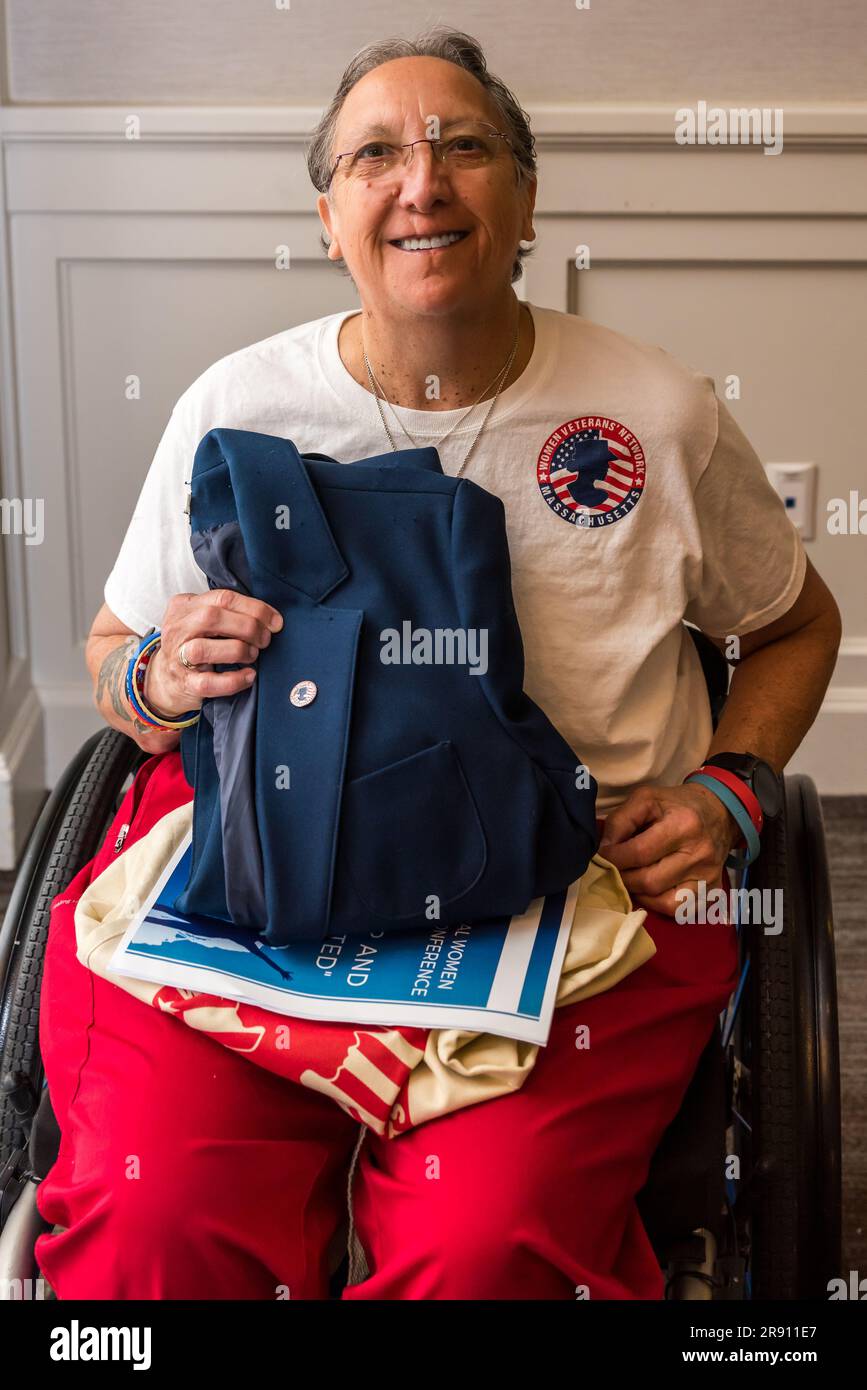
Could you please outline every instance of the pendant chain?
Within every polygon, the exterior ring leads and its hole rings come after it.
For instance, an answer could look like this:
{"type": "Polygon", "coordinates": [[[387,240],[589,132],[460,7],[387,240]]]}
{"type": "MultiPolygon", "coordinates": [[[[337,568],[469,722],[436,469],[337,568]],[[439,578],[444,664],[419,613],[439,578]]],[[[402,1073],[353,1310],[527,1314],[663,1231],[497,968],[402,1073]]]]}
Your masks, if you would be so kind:
{"type": "MultiPolygon", "coordinates": [[[[517,325],[513,345],[507,362],[490,384],[445,433],[435,437],[438,443],[442,443],[479,403],[488,390],[497,382],[496,392],[490,404],[455,476],[460,477],[473,451],[502,390],[503,382],[507,379],[516,354],[519,338],[521,311],[519,304],[517,325]]],[[[366,351],[363,345],[363,357],[371,390],[375,397],[383,426],[394,452],[398,452],[396,443],[386,420],[382,405],[382,399],[388,405],[407,437],[416,448],[424,447],[415,440],[397,416],[390,402],[374,376],[366,351]]]]}

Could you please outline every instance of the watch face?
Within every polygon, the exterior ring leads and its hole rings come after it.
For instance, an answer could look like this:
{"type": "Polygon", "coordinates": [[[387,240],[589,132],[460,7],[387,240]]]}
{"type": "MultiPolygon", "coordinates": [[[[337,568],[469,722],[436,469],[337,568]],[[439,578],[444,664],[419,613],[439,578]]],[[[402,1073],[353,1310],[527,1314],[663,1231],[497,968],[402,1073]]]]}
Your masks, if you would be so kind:
{"type": "Polygon", "coordinates": [[[725,752],[713,755],[707,762],[707,766],[717,766],[738,775],[753,791],[759,801],[764,817],[771,818],[779,814],[782,807],[782,791],[778,777],[770,765],[751,753],[725,752]]]}
{"type": "Polygon", "coordinates": [[[762,808],[764,816],[770,818],[777,816],[782,808],[783,794],[779,779],[769,764],[759,760],[756,764],[751,780],[753,790],[762,808]]]}

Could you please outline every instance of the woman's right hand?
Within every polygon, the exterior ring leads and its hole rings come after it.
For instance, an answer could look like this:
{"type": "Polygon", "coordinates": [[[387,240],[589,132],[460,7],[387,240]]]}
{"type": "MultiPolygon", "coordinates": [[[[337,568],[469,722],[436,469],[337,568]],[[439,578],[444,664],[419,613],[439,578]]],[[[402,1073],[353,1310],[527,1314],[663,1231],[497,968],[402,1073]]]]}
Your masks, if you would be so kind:
{"type": "Polygon", "coordinates": [[[272,634],[283,626],[282,615],[269,604],[229,589],[214,589],[204,593],[179,593],[169,601],[160,630],[161,642],[146,671],[144,697],[154,713],[169,718],[178,718],[193,709],[199,709],[206,698],[229,695],[249,687],[255,676],[254,663],[261,649],[270,643],[272,634]],[[214,672],[214,664],[242,663],[241,670],[214,672]],[[188,669],[179,658],[179,649],[183,645],[186,659],[197,669],[188,669]]]}

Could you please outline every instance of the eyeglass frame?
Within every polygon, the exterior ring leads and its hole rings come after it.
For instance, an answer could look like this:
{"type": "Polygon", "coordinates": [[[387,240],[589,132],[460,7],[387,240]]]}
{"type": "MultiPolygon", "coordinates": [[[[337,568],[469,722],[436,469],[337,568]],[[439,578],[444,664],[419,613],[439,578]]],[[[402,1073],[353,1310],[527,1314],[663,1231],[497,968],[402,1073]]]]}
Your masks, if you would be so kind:
{"type": "MultiPolygon", "coordinates": [[[[354,150],[342,153],[338,156],[324,191],[328,191],[339,167],[340,159],[353,157],[368,144],[375,143],[387,143],[383,138],[372,137],[358,146],[354,150]]],[[[425,136],[411,142],[407,142],[395,147],[401,150],[412,149],[419,143],[427,143],[433,146],[439,145],[443,146],[448,142],[446,138],[425,136]]],[[[511,138],[505,133],[498,130],[482,121],[477,123],[485,129],[488,133],[504,140],[514,156],[515,150],[511,138]]],[[[444,163],[444,155],[438,155],[434,149],[434,156],[444,163]]],[[[404,168],[408,168],[410,161],[404,156],[404,168]]],[[[459,138],[459,134],[451,138],[459,138]]]]}

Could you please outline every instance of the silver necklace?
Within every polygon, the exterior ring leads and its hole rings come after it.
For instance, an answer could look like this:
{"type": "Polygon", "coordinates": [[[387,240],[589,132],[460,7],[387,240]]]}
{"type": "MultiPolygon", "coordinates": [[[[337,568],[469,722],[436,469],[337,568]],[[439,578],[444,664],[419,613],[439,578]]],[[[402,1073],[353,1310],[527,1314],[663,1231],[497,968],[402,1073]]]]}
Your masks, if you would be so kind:
{"type": "MultiPolygon", "coordinates": [[[[504,381],[507,377],[513,363],[517,348],[520,328],[521,312],[519,303],[518,317],[515,336],[510,355],[505,365],[494,380],[498,382],[496,392],[473,438],[455,477],[460,477],[474,449],[499,396],[504,381]]],[[[379,393],[382,389],[375,380],[366,351],[363,345],[363,356],[371,390],[375,398],[383,426],[394,452],[398,451],[384,414],[379,393]]],[[[479,397],[449,430],[435,437],[440,443],[463,421],[479,402],[485,391],[479,397]]],[[[416,448],[422,447],[413,438],[398,419],[407,436],[416,448]]],[[[382,390],[382,397],[391,409],[391,404],[382,390]]],[[[485,390],[491,389],[489,385],[485,390]]]]}
{"type": "MultiPolygon", "coordinates": [[[[479,402],[500,380],[508,369],[508,362],[475,400],[458,418],[448,430],[433,436],[439,445],[445,441],[458,426],[464,421],[479,402]]],[[[398,417],[394,408],[387,398],[368,361],[368,380],[374,384],[382,396],[392,415],[405,435],[416,448],[421,447],[407,429],[402,420],[398,417]]]]}
{"type": "MultiPolygon", "coordinates": [[[[445,432],[433,436],[439,443],[443,442],[468,416],[475,407],[483,398],[500,380],[508,372],[512,359],[511,357],[504,367],[500,369],[493,379],[480,393],[476,399],[445,432]]],[[[398,417],[394,408],[387,398],[373,371],[365,351],[364,356],[366,366],[368,370],[368,380],[374,383],[395,419],[405,435],[416,448],[420,447],[418,443],[405,427],[402,420],[398,417]]]]}

